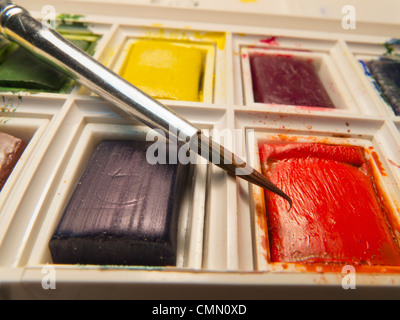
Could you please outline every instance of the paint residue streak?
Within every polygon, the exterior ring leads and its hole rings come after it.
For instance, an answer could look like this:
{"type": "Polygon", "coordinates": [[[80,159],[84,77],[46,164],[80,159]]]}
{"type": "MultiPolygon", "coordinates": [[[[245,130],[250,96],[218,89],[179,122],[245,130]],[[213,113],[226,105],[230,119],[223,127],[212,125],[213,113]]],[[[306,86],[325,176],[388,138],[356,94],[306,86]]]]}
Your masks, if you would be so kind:
{"type": "Polygon", "coordinates": [[[392,165],[398,167],[396,168],[400,168],[400,165],[396,164],[393,160],[389,159],[388,158],[388,162],[392,165]]]}
{"type": "Polygon", "coordinates": [[[387,175],[385,169],[382,164],[382,163],[379,158],[378,154],[374,151],[373,152],[372,150],[371,155],[380,172],[383,176],[385,176],[387,175]]]}
{"type": "Polygon", "coordinates": [[[265,44],[267,44],[271,46],[279,46],[279,42],[277,41],[277,37],[273,36],[265,39],[262,39],[259,41],[265,44]]]}

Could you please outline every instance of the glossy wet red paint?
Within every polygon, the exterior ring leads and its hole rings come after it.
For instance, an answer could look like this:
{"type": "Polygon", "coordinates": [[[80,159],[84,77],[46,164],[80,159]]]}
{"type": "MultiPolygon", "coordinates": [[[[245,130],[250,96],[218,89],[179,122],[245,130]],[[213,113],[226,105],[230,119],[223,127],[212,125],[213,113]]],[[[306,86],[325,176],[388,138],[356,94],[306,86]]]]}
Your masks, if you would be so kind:
{"type": "Polygon", "coordinates": [[[375,265],[396,266],[400,265],[400,254],[386,219],[387,212],[378,197],[370,167],[364,156],[363,147],[329,145],[309,143],[289,143],[285,144],[265,144],[260,149],[260,158],[264,174],[293,199],[293,208],[288,212],[287,202],[266,190],[267,221],[270,252],[270,261],[275,262],[327,263],[361,265],[375,265]]]}

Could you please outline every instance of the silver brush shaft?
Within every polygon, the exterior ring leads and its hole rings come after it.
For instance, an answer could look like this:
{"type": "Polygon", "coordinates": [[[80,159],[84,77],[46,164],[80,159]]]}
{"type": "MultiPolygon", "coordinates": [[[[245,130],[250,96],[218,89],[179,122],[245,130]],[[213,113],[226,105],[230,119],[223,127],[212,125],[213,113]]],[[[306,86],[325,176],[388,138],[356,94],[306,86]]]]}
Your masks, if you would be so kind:
{"type": "Polygon", "coordinates": [[[202,145],[205,140],[200,129],[178,115],[157,100],[146,94],[118,75],[107,68],[92,57],[66,40],[58,33],[35,19],[24,9],[7,0],[0,0],[0,32],[12,41],[17,43],[51,65],[59,69],[76,81],[89,89],[128,115],[133,117],[153,129],[162,130],[167,138],[177,141],[179,145],[190,142],[192,149],[212,162],[215,158],[223,161],[216,164],[230,174],[239,176],[248,181],[278,194],[288,200],[291,206],[291,199],[267,179],[255,170],[244,163],[239,164],[234,160],[239,158],[216,143],[202,145]],[[246,167],[246,171],[243,175],[243,167],[246,167]],[[228,163],[224,163],[226,159],[228,163]]]}

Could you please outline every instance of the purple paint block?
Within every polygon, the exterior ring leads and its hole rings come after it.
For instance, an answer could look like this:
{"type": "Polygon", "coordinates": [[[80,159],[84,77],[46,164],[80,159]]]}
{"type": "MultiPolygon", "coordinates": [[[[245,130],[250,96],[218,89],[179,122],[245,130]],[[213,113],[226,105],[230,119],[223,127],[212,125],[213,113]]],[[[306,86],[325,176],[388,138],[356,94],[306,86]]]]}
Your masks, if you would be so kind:
{"type": "Polygon", "coordinates": [[[102,141],[96,148],[67,206],[60,222],[49,244],[53,262],[57,264],[133,265],[142,265],[163,266],[176,264],[177,229],[180,205],[189,167],[181,164],[149,164],[146,159],[146,150],[151,143],[130,141],[102,141]]]}

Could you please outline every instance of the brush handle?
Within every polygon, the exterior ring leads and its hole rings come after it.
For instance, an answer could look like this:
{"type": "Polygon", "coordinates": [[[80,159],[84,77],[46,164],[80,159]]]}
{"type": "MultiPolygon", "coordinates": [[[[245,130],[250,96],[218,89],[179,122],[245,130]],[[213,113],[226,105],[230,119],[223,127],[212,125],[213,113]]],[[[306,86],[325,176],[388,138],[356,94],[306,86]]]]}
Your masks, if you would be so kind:
{"type": "Polygon", "coordinates": [[[127,114],[132,116],[151,128],[163,130],[167,138],[172,138],[176,141],[185,142],[196,135],[200,130],[155,99],[142,92],[124,79],[104,66],[89,55],[66,40],[58,33],[35,19],[24,9],[7,0],[0,2],[0,31],[10,40],[17,43],[50,64],[63,71],[73,79],[111,103],[127,114]]]}
{"type": "Polygon", "coordinates": [[[0,0],[0,31],[10,40],[17,43],[42,59],[61,70],[75,80],[103,98],[127,114],[137,119],[151,128],[162,130],[167,138],[176,142],[180,145],[190,142],[192,149],[208,160],[218,159],[217,165],[229,173],[239,176],[252,183],[256,184],[280,195],[290,202],[290,198],[263,176],[244,163],[240,164],[236,162],[237,157],[232,153],[216,143],[204,144],[205,140],[200,129],[178,115],[155,99],[149,96],[104,66],[89,55],[66,40],[55,31],[36,20],[24,9],[7,0],[0,0]]]}

